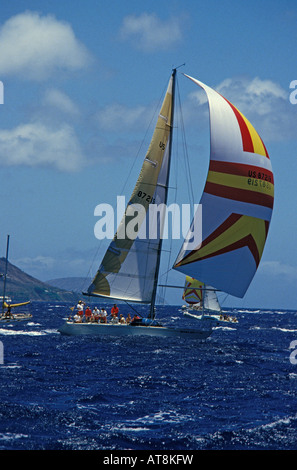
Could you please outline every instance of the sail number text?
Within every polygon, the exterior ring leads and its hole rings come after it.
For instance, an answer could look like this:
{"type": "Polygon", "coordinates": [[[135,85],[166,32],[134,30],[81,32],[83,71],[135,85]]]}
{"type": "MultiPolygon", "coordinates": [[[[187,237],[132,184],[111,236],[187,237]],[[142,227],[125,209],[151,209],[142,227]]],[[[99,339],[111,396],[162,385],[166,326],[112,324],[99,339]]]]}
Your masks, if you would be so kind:
{"type": "Polygon", "coordinates": [[[271,175],[267,174],[263,172],[258,172],[254,170],[249,170],[248,172],[248,176],[251,178],[256,178],[265,181],[271,182],[271,175]]]}
{"type": "Polygon", "coordinates": [[[150,195],[142,191],[138,191],[138,194],[137,194],[139,198],[144,199],[145,199],[146,202],[154,204],[155,202],[155,198],[154,198],[150,195]]]}
{"type": "Polygon", "coordinates": [[[159,147],[162,148],[160,149],[164,151],[166,147],[166,144],[161,141],[159,143],[159,147]]]}
{"type": "Polygon", "coordinates": [[[259,187],[264,189],[271,190],[272,186],[269,182],[252,178],[248,178],[248,184],[255,187],[259,187]]]}
{"type": "Polygon", "coordinates": [[[264,189],[271,190],[272,188],[272,180],[271,175],[268,174],[263,172],[259,172],[254,170],[249,170],[248,174],[249,178],[248,177],[247,183],[252,186],[257,187],[264,189]]]}

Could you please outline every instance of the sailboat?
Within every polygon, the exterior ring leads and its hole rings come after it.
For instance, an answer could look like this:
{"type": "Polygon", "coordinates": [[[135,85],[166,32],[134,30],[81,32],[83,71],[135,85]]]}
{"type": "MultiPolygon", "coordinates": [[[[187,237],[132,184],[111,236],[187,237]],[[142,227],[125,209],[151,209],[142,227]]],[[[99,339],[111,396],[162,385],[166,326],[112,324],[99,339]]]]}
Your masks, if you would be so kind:
{"type": "Polygon", "coordinates": [[[5,272],[2,276],[4,280],[3,285],[3,296],[1,297],[2,305],[2,311],[0,315],[0,321],[9,322],[14,320],[18,321],[27,320],[33,316],[29,313],[25,312],[15,313],[12,309],[24,306],[30,304],[30,301],[23,302],[19,303],[11,303],[11,298],[6,295],[6,288],[7,274],[8,262],[9,242],[11,236],[7,235],[6,257],[5,258],[5,272]]]}
{"type": "MultiPolygon", "coordinates": [[[[200,203],[204,209],[195,213],[189,232],[172,268],[200,280],[206,284],[235,296],[243,297],[257,270],[266,240],[273,207],[273,176],[270,160],[265,146],[256,130],[236,107],[216,91],[190,76],[182,74],[205,91],[209,102],[211,143],[209,171],[200,203]],[[193,248],[192,241],[198,217],[202,217],[202,242],[193,248]]],[[[155,309],[162,245],[162,228],[164,221],[164,212],[160,211],[157,217],[151,217],[151,213],[166,205],[167,200],[171,158],[175,97],[176,69],[173,69],[149,147],[133,192],[117,231],[106,252],[86,295],[123,301],[148,304],[150,308],[149,315],[136,325],[118,325],[66,322],[59,331],[65,334],[90,334],[183,336],[197,338],[206,338],[212,334],[212,326],[203,316],[195,329],[168,328],[161,325],[155,320],[155,309]],[[131,223],[134,229],[135,236],[131,236],[131,223]],[[137,212],[137,225],[134,218],[137,212]]]]}
{"type": "Polygon", "coordinates": [[[223,313],[217,296],[217,290],[210,286],[208,286],[190,276],[186,276],[184,290],[182,298],[186,301],[186,305],[182,306],[184,316],[195,319],[200,320],[203,316],[207,316],[207,318],[214,321],[217,326],[222,322],[229,322],[238,323],[237,319],[225,313],[223,313]]]}
{"type": "Polygon", "coordinates": [[[186,301],[187,304],[182,307],[185,311],[191,310],[195,312],[221,314],[221,309],[216,292],[216,290],[209,286],[207,286],[202,282],[195,279],[190,276],[186,276],[185,284],[182,299],[186,301]]]}

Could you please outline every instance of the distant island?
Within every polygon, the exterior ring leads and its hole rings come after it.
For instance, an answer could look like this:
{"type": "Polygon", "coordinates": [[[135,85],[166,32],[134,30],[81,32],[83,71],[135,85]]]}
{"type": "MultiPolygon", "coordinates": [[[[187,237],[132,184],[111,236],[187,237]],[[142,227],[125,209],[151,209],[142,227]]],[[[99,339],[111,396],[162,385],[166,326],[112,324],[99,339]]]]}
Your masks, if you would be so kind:
{"type": "MultiPolygon", "coordinates": [[[[12,302],[20,302],[29,300],[34,301],[71,301],[76,302],[81,295],[76,290],[76,288],[63,288],[58,285],[52,284],[49,282],[43,282],[27,274],[16,266],[9,262],[8,263],[6,289],[6,296],[12,299],[12,302]]],[[[0,260],[0,274],[5,274],[5,259],[3,256],[0,260]]],[[[0,295],[3,296],[3,276],[0,279],[0,295]]]]}
{"type": "Polygon", "coordinates": [[[46,283],[54,287],[58,288],[62,290],[74,292],[81,295],[82,291],[86,291],[93,280],[91,278],[75,277],[69,277],[67,278],[60,278],[47,280],[46,283]]]}
{"type": "MultiPolygon", "coordinates": [[[[24,302],[28,300],[35,301],[78,302],[76,301],[85,299],[85,302],[95,302],[95,298],[88,300],[87,296],[82,296],[82,292],[87,290],[92,281],[92,278],[79,277],[75,277],[51,279],[43,282],[29,275],[8,261],[6,289],[6,297],[10,298],[12,302],[24,302]]],[[[3,275],[5,272],[5,264],[6,260],[3,256],[0,260],[0,296],[3,296],[3,275]]],[[[113,299],[104,299],[103,302],[107,304],[115,303],[113,299]]],[[[116,303],[122,303],[120,300],[116,303]]]]}

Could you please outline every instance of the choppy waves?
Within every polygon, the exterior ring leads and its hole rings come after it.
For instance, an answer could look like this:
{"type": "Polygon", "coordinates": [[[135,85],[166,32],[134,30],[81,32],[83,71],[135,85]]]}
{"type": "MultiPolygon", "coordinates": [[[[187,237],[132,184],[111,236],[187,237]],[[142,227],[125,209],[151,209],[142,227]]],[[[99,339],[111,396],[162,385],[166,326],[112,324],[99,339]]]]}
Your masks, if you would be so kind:
{"type": "MultiPolygon", "coordinates": [[[[63,337],[57,331],[70,306],[58,304],[33,304],[33,322],[1,325],[0,336],[4,352],[4,360],[0,367],[1,376],[0,389],[1,396],[0,413],[0,449],[69,449],[73,450],[104,449],[166,450],[235,449],[297,449],[297,419],[296,412],[297,386],[297,366],[290,362],[290,345],[297,337],[297,312],[281,312],[246,310],[234,311],[240,323],[234,328],[230,325],[216,328],[209,340],[203,341],[157,338],[121,338],[63,337]]],[[[177,307],[163,308],[160,313],[165,322],[177,325],[181,317],[177,307]]],[[[196,320],[189,319],[187,326],[196,320]]]]}

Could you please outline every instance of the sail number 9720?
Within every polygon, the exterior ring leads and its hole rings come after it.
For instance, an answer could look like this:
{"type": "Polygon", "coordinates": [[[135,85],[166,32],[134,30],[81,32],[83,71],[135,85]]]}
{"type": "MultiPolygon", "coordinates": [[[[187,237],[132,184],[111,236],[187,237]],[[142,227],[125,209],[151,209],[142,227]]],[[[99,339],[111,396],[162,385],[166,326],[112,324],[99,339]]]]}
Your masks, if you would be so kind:
{"type": "Polygon", "coordinates": [[[149,203],[153,203],[154,204],[155,202],[155,198],[154,198],[150,195],[142,191],[138,191],[138,194],[137,194],[139,198],[143,199],[147,202],[149,203]]]}

